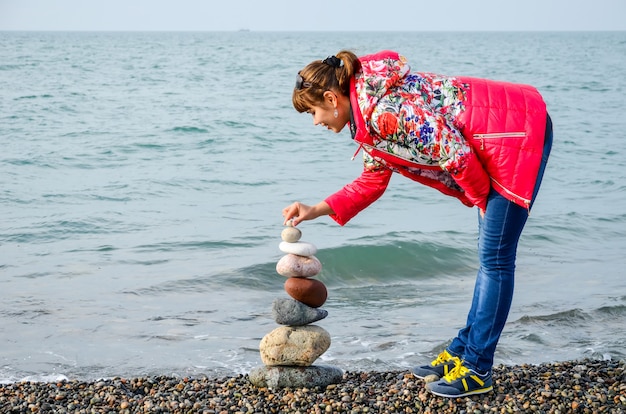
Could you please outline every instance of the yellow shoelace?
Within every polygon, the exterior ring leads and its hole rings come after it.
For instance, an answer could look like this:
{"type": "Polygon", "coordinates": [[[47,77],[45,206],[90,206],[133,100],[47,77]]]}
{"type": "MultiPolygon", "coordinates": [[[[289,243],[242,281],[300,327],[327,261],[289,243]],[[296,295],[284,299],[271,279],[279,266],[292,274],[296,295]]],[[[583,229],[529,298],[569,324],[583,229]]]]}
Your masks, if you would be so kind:
{"type": "Polygon", "coordinates": [[[449,362],[451,360],[455,360],[455,364],[457,363],[456,360],[460,360],[459,359],[458,357],[454,357],[445,350],[439,354],[437,358],[433,361],[432,360],[431,366],[435,367],[441,364],[449,362]]]}
{"type": "Polygon", "coordinates": [[[435,367],[439,365],[448,361],[449,359],[449,357],[446,351],[444,351],[440,353],[436,359],[431,362],[431,366],[435,367]]]}
{"type": "Polygon", "coordinates": [[[452,357],[455,361],[455,366],[448,374],[443,377],[447,382],[451,382],[455,381],[460,378],[464,377],[470,370],[462,364],[461,360],[457,357],[452,357]]]}

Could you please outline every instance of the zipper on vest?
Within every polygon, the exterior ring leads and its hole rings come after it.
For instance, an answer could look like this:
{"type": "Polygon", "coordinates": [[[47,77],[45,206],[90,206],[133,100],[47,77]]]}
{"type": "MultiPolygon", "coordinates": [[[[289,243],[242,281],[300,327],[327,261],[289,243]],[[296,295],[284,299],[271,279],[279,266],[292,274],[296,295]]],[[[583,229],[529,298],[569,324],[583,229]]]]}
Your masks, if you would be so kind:
{"type": "Polygon", "coordinates": [[[494,133],[474,134],[473,137],[480,140],[481,145],[480,146],[480,150],[484,150],[484,143],[485,139],[513,138],[519,138],[527,136],[525,132],[505,132],[503,133],[494,133]]]}
{"type": "Polygon", "coordinates": [[[529,211],[529,215],[530,213],[530,208],[531,200],[524,198],[503,186],[503,185],[492,177],[491,180],[495,183],[503,190],[512,197],[522,201],[526,207],[529,211]]]}

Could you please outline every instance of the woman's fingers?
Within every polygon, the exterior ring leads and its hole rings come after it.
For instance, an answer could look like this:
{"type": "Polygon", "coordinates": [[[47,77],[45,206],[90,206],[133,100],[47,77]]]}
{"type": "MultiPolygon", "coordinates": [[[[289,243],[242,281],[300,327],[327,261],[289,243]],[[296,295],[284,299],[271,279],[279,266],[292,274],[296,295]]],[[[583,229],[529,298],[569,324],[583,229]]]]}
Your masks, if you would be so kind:
{"type": "Polygon", "coordinates": [[[291,219],[291,225],[296,226],[299,222],[297,219],[300,214],[301,207],[301,203],[295,202],[290,205],[284,208],[282,213],[284,218],[284,225],[288,225],[288,223],[291,219]]]}

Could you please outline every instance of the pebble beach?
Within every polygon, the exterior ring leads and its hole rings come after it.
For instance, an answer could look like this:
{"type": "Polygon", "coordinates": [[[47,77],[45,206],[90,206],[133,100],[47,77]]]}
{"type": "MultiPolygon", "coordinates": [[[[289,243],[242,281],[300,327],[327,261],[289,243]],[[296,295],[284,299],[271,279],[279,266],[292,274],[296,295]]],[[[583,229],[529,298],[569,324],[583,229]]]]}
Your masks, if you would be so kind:
{"type": "Polygon", "coordinates": [[[536,365],[494,366],[494,391],[486,394],[454,399],[436,397],[426,390],[424,382],[415,378],[407,371],[375,372],[345,372],[341,382],[322,388],[286,388],[274,389],[254,387],[246,375],[224,378],[179,378],[162,376],[129,378],[114,378],[87,382],[70,380],[52,383],[36,382],[19,382],[0,385],[0,412],[5,413],[227,413],[384,413],[391,412],[414,413],[565,413],[626,413],[626,384],[624,372],[626,365],[625,361],[605,361],[584,360],[536,365]]]}

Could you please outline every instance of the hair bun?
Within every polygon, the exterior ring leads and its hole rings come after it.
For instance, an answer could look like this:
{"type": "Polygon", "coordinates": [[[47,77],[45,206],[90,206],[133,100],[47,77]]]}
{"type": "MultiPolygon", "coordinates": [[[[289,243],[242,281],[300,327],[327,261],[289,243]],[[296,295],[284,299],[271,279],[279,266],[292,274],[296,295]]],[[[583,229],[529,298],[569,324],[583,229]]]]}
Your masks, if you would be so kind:
{"type": "Polygon", "coordinates": [[[330,56],[329,56],[322,61],[323,63],[333,67],[337,68],[341,67],[343,63],[342,60],[338,58],[334,55],[330,56]]]}

